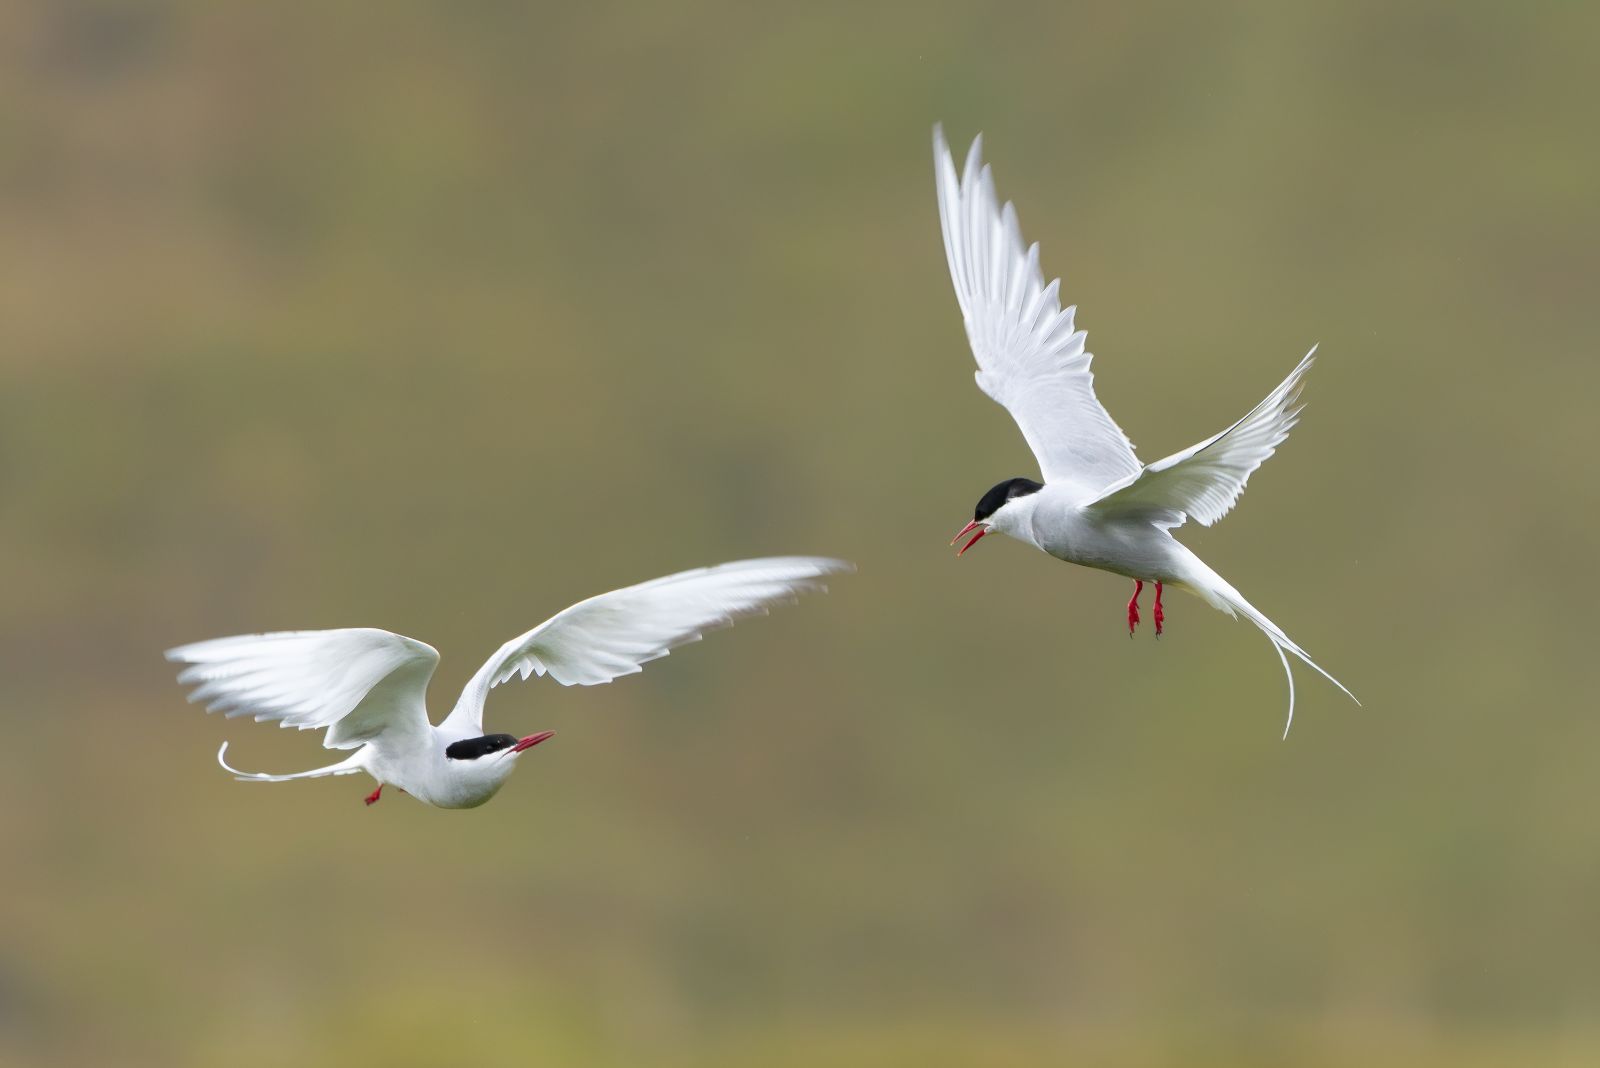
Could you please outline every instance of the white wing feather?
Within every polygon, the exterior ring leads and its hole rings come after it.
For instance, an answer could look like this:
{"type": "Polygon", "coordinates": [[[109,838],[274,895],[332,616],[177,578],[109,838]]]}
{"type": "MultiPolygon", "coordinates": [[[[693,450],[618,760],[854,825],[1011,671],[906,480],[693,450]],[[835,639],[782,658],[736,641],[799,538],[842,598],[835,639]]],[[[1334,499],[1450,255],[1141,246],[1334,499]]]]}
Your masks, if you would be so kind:
{"type": "Polygon", "coordinates": [[[644,663],[667,655],[675,646],[698,640],[705,631],[730,625],[741,617],[766,613],[771,606],[795,601],[799,593],[824,590],[824,576],[855,570],[848,562],[824,558],[786,557],[740,561],[683,572],[604,594],[579,602],[501,647],[472,678],[441,729],[482,733],[482,710],[490,689],[514,676],[547,675],[564,685],[597,685],[641,670],[644,663]]]}
{"type": "Polygon", "coordinates": [[[999,207],[990,170],[981,160],[981,136],[974,140],[959,178],[941,127],[934,127],[936,185],[948,265],[977,367],[978,387],[1010,412],[1036,457],[1045,482],[1069,487],[1088,500],[1113,483],[1139,472],[1133,445],[1096,398],[1084,332],[1074,330],[1075,307],[1060,308],[1058,279],[1044,285],[1037,244],[1025,247],[1012,203],[999,207]]]}
{"type": "Polygon", "coordinates": [[[1178,526],[1189,516],[1204,525],[1211,525],[1227,514],[1238,500],[1251,474],[1275,451],[1296,424],[1302,407],[1297,404],[1304,375],[1313,362],[1315,345],[1289,376],[1244,418],[1222,432],[1191,447],[1149,465],[1135,475],[1111,487],[1088,507],[1104,511],[1145,511],[1162,526],[1178,526]]]}
{"type": "Polygon", "coordinates": [[[231,717],[247,715],[303,730],[329,728],[323,744],[329,748],[350,749],[372,740],[382,733],[426,729],[425,690],[438,661],[438,652],[424,643],[379,629],[354,628],[332,630],[270,633],[214,639],[170,649],[166,659],[188,665],[178,676],[180,684],[195,686],[188,699],[231,717]]]}

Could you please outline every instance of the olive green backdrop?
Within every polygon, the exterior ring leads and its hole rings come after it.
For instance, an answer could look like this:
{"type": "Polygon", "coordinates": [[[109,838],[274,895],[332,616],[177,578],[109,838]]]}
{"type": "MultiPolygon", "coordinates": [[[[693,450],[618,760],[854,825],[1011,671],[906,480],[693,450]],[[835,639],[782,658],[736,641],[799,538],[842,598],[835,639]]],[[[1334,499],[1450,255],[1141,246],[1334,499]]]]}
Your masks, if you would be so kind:
{"type": "Polygon", "coordinates": [[[1587,4],[1029,5],[395,3],[361,5],[53,0],[0,9],[0,1065],[1576,1065],[1600,1062],[1600,723],[1594,705],[1596,278],[1600,266],[1599,9],[1587,4]],[[1304,421],[1221,527],[1182,536],[1364,699],[1360,708],[1302,669],[1298,721],[1282,743],[1282,672],[1259,633],[1175,595],[1166,638],[1125,635],[1127,583],[991,538],[958,562],[945,543],[988,485],[1035,469],[1007,415],[977,392],[937,228],[928,135],[941,119],[959,147],[982,129],[1000,186],[1090,332],[1101,397],[1151,460],[1239,417],[1319,342],[1304,421]],[[211,762],[223,739],[241,765],[289,772],[327,761],[315,738],[207,716],[184,702],[162,648],[237,631],[373,624],[438,646],[437,707],[501,641],[586,594],[736,556],[840,554],[861,567],[825,597],[724,633],[606,688],[513,685],[490,701],[493,728],[559,731],[484,810],[433,812],[400,795],[365,809],[366,780],[239,785],[211,762]]]}

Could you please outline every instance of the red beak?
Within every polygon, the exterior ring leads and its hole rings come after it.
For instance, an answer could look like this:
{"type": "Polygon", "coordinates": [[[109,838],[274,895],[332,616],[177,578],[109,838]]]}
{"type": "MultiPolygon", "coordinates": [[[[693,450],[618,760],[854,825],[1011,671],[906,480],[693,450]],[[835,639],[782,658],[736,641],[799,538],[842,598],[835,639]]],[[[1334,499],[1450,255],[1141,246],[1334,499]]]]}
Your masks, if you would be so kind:
{"type": "Polygon", "coordinates": [[[543,731],[520,739],[509,749],[509,753],[519,753],[553,737],[555,731],[543,731]]]}
{"type": "Polygon", "coordinates": [[[988,532],[988,528],[980,526],[980,521],[974,520],[961,529],[951,540],[952,545],[966,534],[976,529],[974,536],[962,546],[955,555],[959,556],[969,549],[988,532]]]}

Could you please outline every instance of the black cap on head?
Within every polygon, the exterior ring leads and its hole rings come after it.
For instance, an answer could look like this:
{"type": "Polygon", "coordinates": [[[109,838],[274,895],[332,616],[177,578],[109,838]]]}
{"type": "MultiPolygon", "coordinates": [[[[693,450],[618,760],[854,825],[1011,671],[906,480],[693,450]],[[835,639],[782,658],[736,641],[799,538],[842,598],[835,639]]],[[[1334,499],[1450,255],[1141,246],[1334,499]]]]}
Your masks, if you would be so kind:
{"type": "Polygon", "coordinates": [[[986,520],[1010,500],[1037,492],[1044,488],[1042,483],[1027,478],[1017,477],[997,484],[984,494],[975,508],[974,521],[979,522],[986,520]]]}
{"type": "Polygon", "coordinates": [[[446,758],[460,760],[472,760],[516,746],[518,740],[515,736],[507,734],[495,734],[461,740],[453,743],[446,748],[446,758]]]}

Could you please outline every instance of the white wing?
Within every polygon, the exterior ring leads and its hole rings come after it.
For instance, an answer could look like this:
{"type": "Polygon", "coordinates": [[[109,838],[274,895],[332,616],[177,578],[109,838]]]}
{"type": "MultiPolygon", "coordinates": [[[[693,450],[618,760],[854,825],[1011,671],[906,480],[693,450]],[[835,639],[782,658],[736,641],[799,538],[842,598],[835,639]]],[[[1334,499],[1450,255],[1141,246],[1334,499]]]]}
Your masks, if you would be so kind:
{"type": "Polygon", "coordinates": [[[824,590],[823,576],[855,570],[849,563],[826,558],[786,557],[739,561],[679,573],[583,600],[501,647],[474,676],[440,729],[482,733],[482,710],[490,689],[514,676],[548,675],[564,685],[597,685],[642,670],[642,664],[667,655],[673,647],[699,639],[705,631],[730,625],[739,618],[766,613],[771,606],[796,601],[798,593],[824,590]]]}
{"type": "Polygon", "coordinates": [[[1045,482],[1070,486],[1087,500],[1112,483],[1137,473],[1140,467],[1132,445],[1095,396],[1084,332],[1074,330],[1075,307],[1060,309],[1058,279],[1044,285],[1037,244],[1025,247],[1012,203],[999,208],[990,170],[981,160],[981,136],[973,142],[960,178],[940,127],[934,129],[936,184],[948,265],[977,367],[978,387],[1010,412],[1037,458],[1045,482]]]}
{"type": "Polygon", "coordinates": [[[427,644],[379,629],[353,628],[332,630],[272,633],[215,639],[174,648],[165,653],[167,659],[188,665],[177,677],[182,685],[196,685],[188,700],[206,703],[208,711],[222,710],[229,718],[244,715],[304,730],[329,728],[324,744],[327,748],[352,749],[381,735],[426,730],[425,690],[438,661],[438,653],[427,644]]]}
{"type": "Polygon", "coordinates": [[[1189,516],[1206,526],[1216,522],[1234,506],[1250,476],[1286,438],[1297,421],[1301,408],[1297,403],[1304,375],[1313,362],[1315,345],[1289,376],[1244,418],[1217,435],[1145,467],[1141,472],[1111,487],[1088,507],[1106,511],[1143,511],[1162,526],[1178,526],[1189,516]]]}

